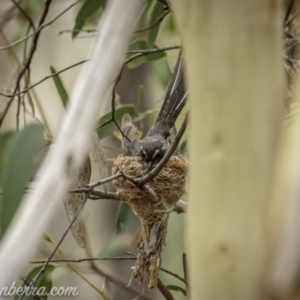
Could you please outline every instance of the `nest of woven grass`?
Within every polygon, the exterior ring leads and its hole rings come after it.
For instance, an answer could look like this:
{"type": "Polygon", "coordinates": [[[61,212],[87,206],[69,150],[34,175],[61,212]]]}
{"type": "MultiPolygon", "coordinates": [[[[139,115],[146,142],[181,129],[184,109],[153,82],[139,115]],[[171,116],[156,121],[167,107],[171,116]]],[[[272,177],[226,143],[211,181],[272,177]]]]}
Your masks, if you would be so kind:
{"type": "MultiPolygon", "coordinates": [[[[185,190],[185,181],[187,170],[187,160],[182,156],[172,156],[159,174],[146,184],[146,187],[153,191],[162,203],[158,203],[159,201],[150,193],[145,190],[141,190],[128,180],[121,177],[113,181],[113,183],[119,193],[122,200],[130,204],[138,216],[143,217],[147,217],[148,214],[151,214],[159,208],[167,210],[166,208],[172,209],[183,194],[185,190]]],[[[114,164],[112,172],[115,174],[120,171],[136,179],[141,178],[147,174],[148,170],[146,166],[142,162],[141,158],[136,156],[127,156],[119,155],[114,164]]]]}
{"type": "MultiPolygon", "coordinates": [[[[149,273],[149,282],[148,287],[151,288],[157,286],[158,274],[161,263],[161,254],[166,245],[167,227],[169,214],[173,209],[185,191],[185,182],[187,170],[187,160],[182,156],[172,156],[162,170],[149,182],[144,187],[140,189],[131,181],[122,177],[115,179],[113,183],[119,193],[121,200],[127,202],[132,208],[135,213],[140,219],[142,226],[142,231],[139,239],[138,246],[139,251],[132,277],[137,279],[142,284],[145,282],[146,274],[149,273]]],[[[120,155],[115,162],[112,172],[115,174],[121,171],[135,179],[141,178],[146,175],[149,170],[143,163],[140,157],[134,156],[126,156],[120,155]]]]}

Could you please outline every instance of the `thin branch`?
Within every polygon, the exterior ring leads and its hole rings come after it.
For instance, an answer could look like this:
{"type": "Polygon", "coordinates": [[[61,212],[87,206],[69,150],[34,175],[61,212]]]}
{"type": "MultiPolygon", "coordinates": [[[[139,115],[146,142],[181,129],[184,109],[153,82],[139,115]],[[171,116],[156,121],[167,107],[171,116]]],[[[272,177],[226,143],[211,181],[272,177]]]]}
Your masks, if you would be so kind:
{"type": "MultiPolygon", "coordinates": [[[[16,81],[14,91],[13,93],[16,93],[19,88],[21,79],[25,73],[25,72],[29,67],[31,63],[34,53],[35,53],[40,34],[41,31],[36,31],[36,33],[33,37],[30,50],[28,55],[23,64],[20,71],[19,72],[16,81]]],[[[53,0],[46,0],[45,7],[39,22],[39,25],[43,24],[44,21],[48,13],[50,5],[52,1],[53,0]]],[[[14,99],[14,97],[12,97],[6,105],[6,107],[3,112],[1,116],[0,123],[0,128],[1,126],[3,121],[14,99]]]]}
{"type": "Polygon", "coordinates": [[[113,181],[113,180],[123,176],[124,175],[120,172],[117,173],[111,176],[101,180],[99,180],[95,182],[88,185],[90,189],[91,187],[92,189],[96,187],[104,184],[108,182],[113,181]]]}
{"type": "Polygon", "coordinates": [[[157,287],[165,298],[167,300],[175,300],[169,289],[164,285],[162,281],[158,278],[158,280],[157,287]]]}
{"type": "Polygon", "coordinates": [[[181,281],[187,285],[188,284],[186,280],[182,277],[179,275],[166,269],[161,267],[160,270],[176,278],[181,281]]]}
{"type": "Polygon", "coordinates": [[[290,0],[289,4],[288,5],[284,19],[284,27],[286,27],[285,24],[286,24],[290,14],[294,5],[295,0],[290,0]]]}
{"type": "Polygon", "coordinates": [[[137,296],[138,299],[145,300],[151,300],[153,299],[143,294],[141,295],[139,291],[137,291],[133,288],[119,279],[115,278],[101,269],[96,265],[94,261],[90,261],[91,266],[92,270],[93,270],[102,277],[106,278],[112,283],[121,288],[125,291],[135,296],[137,296]]]}
{"type": "Polygon", "coordinates": [[[185,282],[187,284],[189,281],[189,277],[188,273],[189,275],[188,268],[187,257],[186,253],[183,253],[182,256],[183,269],[185,282]]]}
{"type": "MultiPolygon", "coordinates": [[[[131,260],[135,261],[137,257],[130,255],[132,256],[123,256],[109,257],[91,258],[71,259],[56,259],[50,260],[50,263],[78,263],[94,261],[110,261],[131,260]]],[[[176,278],[181,281],[187,285],[188,284],[186,280],[184,278],[177,274],[166,269],[161,267],[160,270],[176,278]]],[[[32,264],[42,264],[46,262],[46,260],[35,260],[30,262],[32,264]]]]}
{"type": "Polygon", "coordinates": [[[168,11],[166,11],[159,17],[157,19],[154,23],[146,27],[140,29],[134,32],[137,33],[143,32],[155,27],[164,20],[164,18],[171,12],[167,10],[168,11]]]}
{"type": "MultiPolygon", "coordinates": [[[[25,286],[29,286],[30,282],[31,281],[27,278],[23,278],[22,280],[25,286]]],[[[43,300],[43,298],[38,295],[38,293],[34,294],[36,295],[33,295],[34,298],[38,300],[43,300]]]]}
{"type": "Polygon", "coordinates": [[[29,26],[33,28],[34,31],[36,29],[34,24],[32,20],[26,12],[16,0],[11,0],[21,13],[24,17],[29,23],[31,25],[29,26]]]}
{"type": "MultiPolygon", "coordinates": [[[[73,259],[55,259],[50,261],[50,263],[77,263],[95,261],[104,261],[109,260],[107,261],[118,260],[136,260],[136,258],[132,256],[122,256],[118,257],[109,257],[91,258],[73,259]]],[[[34,264],[41,264],[46,262],[46,260],[36,260],[29,263],[34,264]]]]}
{"type": "Polygon", "coordinates": [[[298,10],[286,23],[286,27],[290,25],[298,16],[300,12],[300,10],[298,10]]]}
{"type": "MultiPolygon", "coordinates": [[[[29,287],[34,286],[35,286],[36,283],[38,279],[45,271],[51,260],[57,251],[67,235],[71,228],[73,224],[74,224],[88,199],[88,194],[86,194],[86,196],[84,200],[81,204],[78,211],[73,218],[57,244],[46,261],[44,263],[42,267],[33,279],[32,279],[30,284],[29,287]]],[[[22,294],[18,299],[19,300],[21,300],[25,295],[26,294],[22,294]]]]}
{"type": "Polygon", "coordinates": [[[150,49],[131,51],[127,51],[126,54],[136,53],[136,54],[125,60],[120,71],[115,80],[114,85],[112,91],[112,97],[111,101],[112,115],[109,119],[96,128],[99,129],[112,122],[114,122],[118,129],[122,135],[124,137],[129,141],[128,137],[123,133],[115,118],[115,98],[116,90],[117,86],[120,81],[123,72],[127,64],[136,59],[142,56],[146,55],[150,55],[150,54],[163,52],[168,50],[172,50],[181,48],[181,46],[179,45],[174,45],[176,46],[171,46],[167,47],[150,49]]]}
{"type": "Polygon", "coordinates": [[[103,199],[110,200],[114,200],[121,201],[121,200],[118,193],[108,192],[102,190],[94,189],[93,189],[91,193],[92,196],[100,197],[97,199],[90,199],[93,200],[103,199]]]}
{"type": "Polygon", "coordinates": [[[0,95],[7,97],[13,97],[27,92],[38,85],[45,81],[62,73],[73,68],[85,63],[89,61],[88,59],[84,60],[83,60],[69,66],[65,68],[50,75],[46,76],[42,79],[35,83],[23,90],[17,93],[13,94],[6,94],[0,93],[0,95]]]}
{"type": "Polygon", "coordinates": [[[128,54],[139,54],[141,55],[133,56],[129,58],[125,61],[125,65],[137,58],[138,58],[141,56],[150,54],[163,52],[165,51],[172,50],[181,49],[182,46],[180,45],[172,45],[174,46],[169,46],[158,48],[147,49],[139,50],[130,50],[125,53],[128,54]]]}
{"type": "Polygon", "coordinates": [[[59,33],[60,35],[66,33],[82,32],[88,33],[92,33],[97,32],[97,29],[74,29],[72,30],[65,30],[59,31],[59,33]]]}
{"type": "MultiPolygon", "coordinates": [[[[5,24],[16,16],[17,12],[17,8],[16,5],[12,5],[12,6],[7,9],[7,10],[3,12],[0,18],[0,28],[4,28],[5,24]]],[[[23,4],[21,3],[25,1],[23,0],[18,0],[19,4],[23,4]]]]}
{"type": "Polygon", "coordinates": [[[73,3],[64,10],[59,14],[48,22],[45,23],[40,25],[33,33],[29,34],[22,38],[6,46],[0,47],[0,51],[3,50],[8,49],[17,45],[25,41],[33,36],[37,34],[46,27],[50,25],[54,22],[69,10],[74,6],[80,2],[82,0],[77,0],[77,1],[73,3]]]}

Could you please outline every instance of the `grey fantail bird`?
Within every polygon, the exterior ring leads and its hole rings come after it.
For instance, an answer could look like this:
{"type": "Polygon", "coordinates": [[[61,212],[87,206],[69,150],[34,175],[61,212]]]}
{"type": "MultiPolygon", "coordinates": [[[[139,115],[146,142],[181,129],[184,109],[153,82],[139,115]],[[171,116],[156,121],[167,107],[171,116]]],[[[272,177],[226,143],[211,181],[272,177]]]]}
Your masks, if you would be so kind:
{"type": "Polygon", "coordinates": [[[143,139],[137,141],[137,128],[132,122],[131,116],[128,114],[124,114],[122,121],[122,130],[125,136],[122,140],[122,146],[125,156],[140,156],[142,160],[147,166],[149,169],[158,163],[164,156],[170,147],[175,134],[175,130],[174,123],[185,105],[188,92],[185,91],[183,73],[183,58],[181,53],[176,64],[173,75],[163,102],[162,106],[155,123],[143,139]]]}

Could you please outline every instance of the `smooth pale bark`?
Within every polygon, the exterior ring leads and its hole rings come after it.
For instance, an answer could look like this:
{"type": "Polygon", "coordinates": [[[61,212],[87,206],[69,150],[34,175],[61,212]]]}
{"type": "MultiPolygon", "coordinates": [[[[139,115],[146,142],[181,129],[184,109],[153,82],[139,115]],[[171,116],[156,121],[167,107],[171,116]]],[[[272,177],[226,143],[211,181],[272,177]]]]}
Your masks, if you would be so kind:
{"type": "Polygon", "coordinates": [[[229,0],[225,1],[209,0],[174,0],[174,9],[182,36],[187,65],[187,82],[190,89],[191,112],[190,117],[191,128],[190,143],[190,182],[187,233],[188,258],[191,277],[191,299],[254,300],[263,299],[263,284],[266,255],[266,212],[270,194],[271,180],[279,134],[282,122],[284,78],[282,68],[281,29],[282,21],[280,17],[281,1],[254,0],[250,1],[229,0]]]}
{"type": "Polygon", "coordinates": [[[270,255],[267,277],[268,287],[268,293],[275,297],[272,299],[299,299],[300,258],[300,191],[299,187],[300,179],[300,77],[298,73],[292,91],[294,98],[291,110],[291,116],[287,120],[281,145],[277,167],[272,200],[270,207],[268,219],[268,224],[269,242],[268,247],[270,255]]]}
{"type": "MultiPolygon", "coordinates": [[[[19,278],[33,255],[48,225],[59,207],[59,203],[67,192],[73,178],[89,150],[92,130],[95,126],[95,121],[101,108],[106,107],[105,100],[110,93],[114,81],[120,69],[135,26],[147,3],[147,0],[128,0],[124,3],[117,0],[108,1],[108,3],[98,26],[98,35],[91,52],[91,60],[89,64],[85,65],[78,78],[71,95],[71,103],[68,108],[55,141],[57,145],[50,149],[48,156],[40,169],[40,177],[37,181],[36,187],[31,194],[27,195],[18,210],[0,245],[0,287],[10,287],[13,281],[19,278]]],[[[4,299],[6,295],[0,295],[0,299],[4,299]]]]}

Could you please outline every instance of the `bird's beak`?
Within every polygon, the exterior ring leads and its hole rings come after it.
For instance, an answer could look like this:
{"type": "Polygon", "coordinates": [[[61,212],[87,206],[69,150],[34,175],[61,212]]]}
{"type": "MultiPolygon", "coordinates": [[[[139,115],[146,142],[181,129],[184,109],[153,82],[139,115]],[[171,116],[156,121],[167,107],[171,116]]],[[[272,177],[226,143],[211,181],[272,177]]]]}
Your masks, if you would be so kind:
{"type": "Polygon", "coordinates": [[[148,169],[149,171],[152,167],[152,162],[149,162],[146,164],[148,169]]]}

